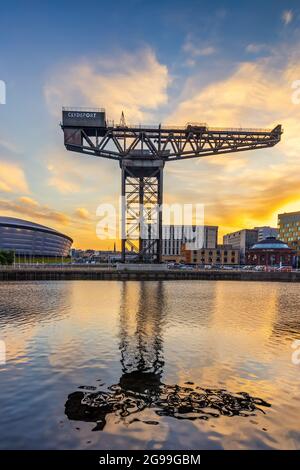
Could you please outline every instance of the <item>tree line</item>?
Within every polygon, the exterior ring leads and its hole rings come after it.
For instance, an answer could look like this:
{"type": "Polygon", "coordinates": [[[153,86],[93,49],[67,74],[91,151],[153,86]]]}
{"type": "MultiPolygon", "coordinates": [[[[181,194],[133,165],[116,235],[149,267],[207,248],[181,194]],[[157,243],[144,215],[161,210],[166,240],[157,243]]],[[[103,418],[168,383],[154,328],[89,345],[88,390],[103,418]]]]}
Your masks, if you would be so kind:
{"type": "Polygon", "coordinates": [[[14,260],[14,255],[13,251],[0,251],[0,265],[12,265],[14,260]]]}

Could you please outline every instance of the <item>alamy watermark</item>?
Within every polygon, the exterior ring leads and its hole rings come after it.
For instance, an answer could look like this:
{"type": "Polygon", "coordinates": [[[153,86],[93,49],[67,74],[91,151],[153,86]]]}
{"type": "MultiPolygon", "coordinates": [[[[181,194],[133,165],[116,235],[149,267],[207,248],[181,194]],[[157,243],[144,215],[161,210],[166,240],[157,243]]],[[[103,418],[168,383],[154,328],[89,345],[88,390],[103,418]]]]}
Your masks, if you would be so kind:
{"type": "Polygon", "coordinates": [[[125,198],[121,197],[118,206],[113,204],[100,204],[96,211],[96,216],[100,218],[96,227],[96,233],[98,238],[102,240],[112,240],[119,239],[123,240],[127,238],[133,239],[154,240],[159,239],[159,220],[163,215],[163,231],[161,235],[163,240],[178,239],[185,239],[186,249],[193,250],[201,249],[204,244],[204,204],[173,204],[151,205],[128,202],[125,198]],[[170,226],[174,226],[174,231],[171,230],[170,226]],[[122,224],[123,219],[126,223],[122,224]],[[181,227],[184,229],[182,234],[181,227]]]}
{"type": "Polygon", "coordinates": [[[5,341],[1,340],[0,341],[0,365],[5,365],[6,363],[6,346],[5,341]]]}
{"type": "Polygon", "coordinates": [[[0,80],[0,104],[6,104],[6,85],[4,81],[2,80],[0,80]]]}

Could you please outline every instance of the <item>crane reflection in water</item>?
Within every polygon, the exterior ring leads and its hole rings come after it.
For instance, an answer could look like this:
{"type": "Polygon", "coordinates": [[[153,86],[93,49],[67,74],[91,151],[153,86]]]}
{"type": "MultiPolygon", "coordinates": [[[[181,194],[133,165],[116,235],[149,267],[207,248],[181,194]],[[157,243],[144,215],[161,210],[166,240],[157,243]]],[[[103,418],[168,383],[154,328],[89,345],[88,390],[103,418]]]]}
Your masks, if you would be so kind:
{"type": "Polygon", "coordinates": [[[166,384],[162,381],[164,362],[163,354],[164,302],[164,282],[153,283],[141,282],[138,299],[131,295],[130,282],[125,281],[122,285],[120,313],[120,341],[119,346],[121,357],[122,374],[118,383],[110,385],[106,389],[99,387],[82,386],[76,391],[70,394],[65,405],[65,413],[70,420],[92,422],[96,424],[93,430],[103,430],[106,424],[106,416],[112,414],[124,420],[129,424],[135,421],[140,421],[155,425],[159,421],[142,421],[141,416],[141,412],[148,408],[152,408],[158,416],[166,416],[178,419],[193,420],[206,420],[223,416],[253,416],[258,412],[265,413],[264,409],[272,405],[259,398],[251,396],[246,392],[232,393],[224,389],[205,388],[188,381],[184,385],[166,384]]]}

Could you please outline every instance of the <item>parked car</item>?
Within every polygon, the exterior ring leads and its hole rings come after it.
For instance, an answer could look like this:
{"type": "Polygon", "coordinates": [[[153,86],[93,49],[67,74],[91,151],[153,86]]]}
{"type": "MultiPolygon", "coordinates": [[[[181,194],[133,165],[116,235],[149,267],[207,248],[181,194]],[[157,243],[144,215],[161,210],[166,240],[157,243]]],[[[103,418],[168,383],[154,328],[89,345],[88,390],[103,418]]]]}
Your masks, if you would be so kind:
{"type": "Polygon", "coordinates": [[[255,265],[255,270],[258,271],[265,271],[266,269],[266,267],[261,265],[257,265],[256,267],[255,265]]]}

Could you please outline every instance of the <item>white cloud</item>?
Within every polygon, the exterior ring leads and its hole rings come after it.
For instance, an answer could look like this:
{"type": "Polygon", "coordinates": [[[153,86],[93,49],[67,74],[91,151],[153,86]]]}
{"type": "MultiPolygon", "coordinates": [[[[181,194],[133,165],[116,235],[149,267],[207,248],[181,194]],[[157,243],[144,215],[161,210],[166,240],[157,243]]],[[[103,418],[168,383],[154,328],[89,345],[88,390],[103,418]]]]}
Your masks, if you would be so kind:
{"type": "Polygon", "coordinates": [[[19,153],[19,150],[15,143],[10,142],[2,139],[0,139],[0,149],[2,148],[6,152],[12,153],[16,154],[19,153]]]}
{"type": "MultiPolygon", "coordinates": [[[[81,187],[81,183],[83,182],[83,178],[79,171],[77,171],[76,165],[71,163],[67,155],[64,159],[59,153],[55,155],[57,160],[58,158],[60,163],[59,165],[50,163],[46,166],[49,172],[48,185],[57,189],[60,193],[64,194],[68,193],[79,192],[81,187]]],[[[56,161],[52,156],[54,162],[56,161]]]]}
{"type": "MultiPolygon", "coordinates": [[[[209,85],[189,95],[187,99],[182,101],[169,118],[170,122],[184,123],[190,121],[206,122],[212,126],[251,127],[270,127],[278,120],[284,120],[289,116],[297,116],[298,108],[292,104],[290,83],[294,77],[299,75],[295,64],[288,65],[282,69],[275,69],[271,59],[267,60],[263,59],[255,62],[242,62],[231,75],[227,78],[213,82],[209,85]]],[[[187,85],[191,90],[191,84],[187,85]]]]}
{"type": "Polygon", "coordinates": [[[80,156],[76,158],[76,154],[67,151],[62,148],[56,148],[49,152],[45,157],[48,174],[47,179],[47,185],[65,196],[76,193],[78,197],[84,193],[86,199],[88,192],[91,196],[104,198],[106,191],[110,194],[119,178],[119,170],[118,165],[114,162],[109,161],[103,158],[80,156]]]}
{"type": "Polygon", "coordinates": [[[214,54],[216,51],[215,47],[207,45],[208,46],[200,46],[190,39],[187,39],[183,46],[183,48],[184,52],[194,57],[201,56],[208,56],[214,54]]]}
{"type": "Polygon", "coordinates": [[[246,46],[246,52],[251,53],[259,53],[263,51],[267,51],[269,49],[267,45],[263,44],[262,44],[251,43],[246,46]]]}
{"type": "Polygon", "coordinates": [[[70,193],[79,192],[81,187],[77,184],[69,180],[69,181],[65,178],[62,176],[51,176],[48,180],[48,185],[55,188],[60,192],[63,194],[70,193]]]}
{"type": "Polygon", "coordinates": [[[293,14],[292,10],[287,10],[282,13],[282,20],[285,25],[288,25],[293,19],[293,14]]]}
{"type": "Polygon", "coordinates": [[[186,60],[186,65],[189,67],[194,67],[197,63],[195,59],[189,58],[186,60]]]}
{"type": "Polygon", "coordinates": [[[56,116],[60,114],[62,106],[81,106],[102,107],[106,108],[108,117],[118,120],[123,109],[128,121],[132,122],[151,119],[152,112],[167,102],[167,88],[170,80],[167,67],[159,63],[153,51],[148,47],[136,53],[121,53],[117,56],[106,57],[90,60],[83,60],[77,64],[72,64],[57,71],[48,81],[44,90],[46,101],[49,108],[56,116]]]}

